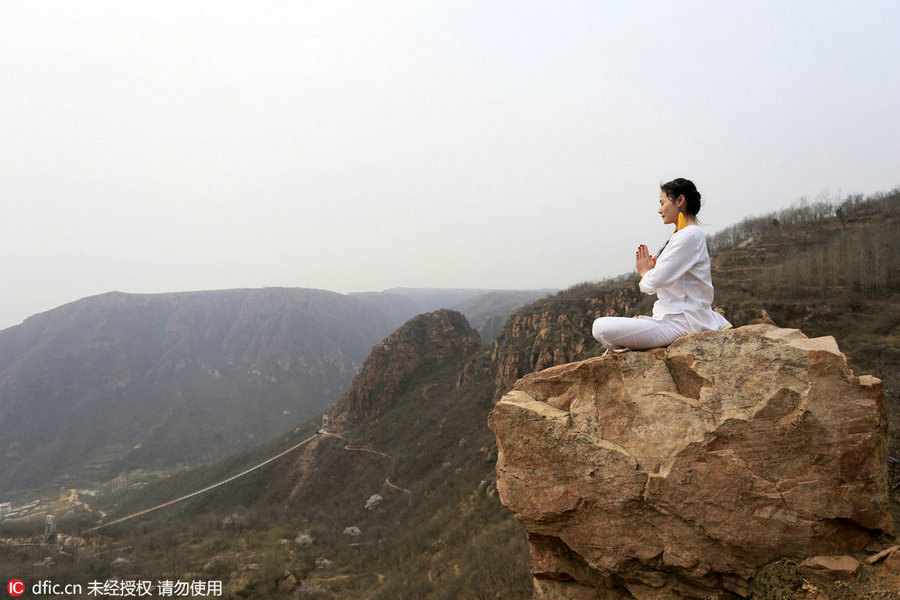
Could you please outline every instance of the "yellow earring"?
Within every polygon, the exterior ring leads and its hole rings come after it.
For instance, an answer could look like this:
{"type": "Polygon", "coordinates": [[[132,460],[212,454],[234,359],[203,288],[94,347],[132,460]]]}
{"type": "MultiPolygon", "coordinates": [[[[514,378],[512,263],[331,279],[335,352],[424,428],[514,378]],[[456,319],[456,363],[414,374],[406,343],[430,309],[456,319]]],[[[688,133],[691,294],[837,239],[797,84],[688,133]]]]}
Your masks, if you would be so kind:
{"type": "Polygon", "coordinates": [[[686,227],[687,225],[685,217],[683,212],[680,208],[678,213],[676,232],[686,227]]]}

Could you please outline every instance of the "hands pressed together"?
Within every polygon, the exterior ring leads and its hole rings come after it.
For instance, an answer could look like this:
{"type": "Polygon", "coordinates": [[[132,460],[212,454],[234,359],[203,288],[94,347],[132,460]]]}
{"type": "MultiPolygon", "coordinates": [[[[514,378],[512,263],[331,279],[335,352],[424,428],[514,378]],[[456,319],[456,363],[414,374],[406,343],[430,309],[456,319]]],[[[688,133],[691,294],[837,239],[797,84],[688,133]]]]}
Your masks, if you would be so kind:
{"type": "Polygon", "coordinates": [[[642,278],[647,272],[655,267],[656,262],[656,258],[651,255],[647,246],[642,244],[640,244],[636,252],[636,269],[642,278]]]}

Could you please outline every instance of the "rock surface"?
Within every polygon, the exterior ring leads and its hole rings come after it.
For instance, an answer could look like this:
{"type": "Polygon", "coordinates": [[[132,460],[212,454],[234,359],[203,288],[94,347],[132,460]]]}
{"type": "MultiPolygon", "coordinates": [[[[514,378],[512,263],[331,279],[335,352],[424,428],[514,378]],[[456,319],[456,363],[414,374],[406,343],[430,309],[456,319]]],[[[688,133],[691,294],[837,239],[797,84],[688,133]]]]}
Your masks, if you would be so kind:
{"type": "Polygon", "coordinates": [[[467,356],[481,347],[479,335],[468,323],[462,314],[448,309],[442,309],[434,312],[416,316],[374,347],[360,370],[354,378],[352,386],[332,412],[332,418],[336,421],[357,421],[378,416],[388,408],[394,396],[401,392],[409,376],[426,363],[440,365],[461,356],[467,356]]]}
{"type": "Polygon", "coordinates": [[[900,551],[894,551],[885,559],[884,564],[885,569],[894,573],[900,573],[900,551]]]}
{"type": "Polygon", "coordinates": [[[591,325],[596,316],[639,313],[640,302],[647,297],[637,288],[636,281],[631,284],[598,288],[591,288],[591,294],[583,295],[575,288],[529,305],[512,315],[494,342],[492,361],[496,374],[497,388],[496,395],[498,399],[523,375],[558,365],[597,356],[604,350],[590,335],[591,325]]]}
{"type": "Polygon", "coordinates": [[[802,562],[799,566],[800,573],[827,577],[835,579],[842,579],[849,580],[856,579],[861,564],[857,560],[850,556],[842,555],[844,556],[818,556],[810,558],[802,562]]]}
{"type": "Polygon", "coordinates": [[[685,336],[666,348],[601,357],[555,367],[524,377],[498,402],[488,421],[498,440],[498,488],[502,501],[525,527],[531,546],[536,598],[590,597],[651,599],[746,595],[750,581],[762,566],[779,558],[851,553],[865,547],[873,531],[891,532],[887,470],[887,435],[881,381],[869,376],[855,377],[832,337],[808,339],[799,331],[756,324],[730,331],[685,336]]]}

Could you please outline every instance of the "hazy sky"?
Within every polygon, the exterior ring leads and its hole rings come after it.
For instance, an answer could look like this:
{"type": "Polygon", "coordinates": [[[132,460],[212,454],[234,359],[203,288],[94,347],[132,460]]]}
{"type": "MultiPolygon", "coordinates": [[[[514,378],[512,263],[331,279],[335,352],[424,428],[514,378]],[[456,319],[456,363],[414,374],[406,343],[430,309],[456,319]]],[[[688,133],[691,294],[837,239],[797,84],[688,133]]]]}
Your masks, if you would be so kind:
{"type": "Polygon", "coordinates": [[[659,183],[680,176],[694,179],[704,197],[701,219],[710,234],[746,216],[780,209],[800,199],[886,191],[900,185],[900,2],[766,2],[442,1],[94,1],[0,0],[0,165],[2,280],[0,328],[81,297],[113,290],[138,293],[269,286],[313,287],[343,292],[409,287],[561,288],[630,271],[636,244],[661,245],[670,232],[657,215],[659,183]]]}

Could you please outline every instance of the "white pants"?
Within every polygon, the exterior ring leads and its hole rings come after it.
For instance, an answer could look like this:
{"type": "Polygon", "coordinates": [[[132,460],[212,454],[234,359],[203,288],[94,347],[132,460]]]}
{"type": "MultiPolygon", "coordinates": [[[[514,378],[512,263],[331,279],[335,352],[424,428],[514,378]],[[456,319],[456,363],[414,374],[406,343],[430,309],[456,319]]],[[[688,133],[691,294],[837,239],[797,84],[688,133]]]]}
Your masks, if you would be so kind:
{"type": "Polygon", "coordinates": [[[615,350],[625,348],[638,350],[666,346],[682,335],[692,333],[683,315],[668,315],[662,320],[644,316],[636,318],[616,317],[602,317],[595,320],[592,329],[593,337],[608,348],[615,350]]]}

